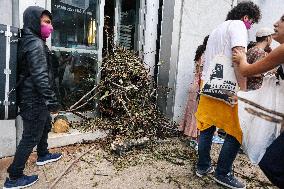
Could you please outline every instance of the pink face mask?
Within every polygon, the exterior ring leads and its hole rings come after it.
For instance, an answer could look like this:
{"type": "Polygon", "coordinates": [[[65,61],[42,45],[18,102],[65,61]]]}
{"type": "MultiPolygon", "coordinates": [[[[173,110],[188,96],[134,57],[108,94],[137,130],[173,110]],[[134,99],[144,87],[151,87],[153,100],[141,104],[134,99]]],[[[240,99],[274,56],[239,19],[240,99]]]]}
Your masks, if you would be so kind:
{"type": "Polygon", "coordinates": [[[251,27],[252,25],[252,22],[250,21],[243,21],[248,31],[251,27]]]}
{"type": "Polygon", "coordinates": [[[52,32],[53,32],[53,28],[52,25],[48,24],[44,25],[41,25],[41,36],[44,40],[49,37],[52,32]]]}

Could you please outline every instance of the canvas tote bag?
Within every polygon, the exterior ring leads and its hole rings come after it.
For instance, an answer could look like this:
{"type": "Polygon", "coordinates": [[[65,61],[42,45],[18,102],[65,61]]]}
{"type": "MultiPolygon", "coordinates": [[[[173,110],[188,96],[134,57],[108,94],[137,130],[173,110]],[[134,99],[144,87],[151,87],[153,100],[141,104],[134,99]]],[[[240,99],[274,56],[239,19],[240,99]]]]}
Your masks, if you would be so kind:
{"type": "Polygon", "coordinates": [[[234,69],[233,64],[231,58],[227,57],[224,52],[226,47],[229,43],[229,39],[228,30],[231,23],[229,23],[226,33],[226,42],[224,45],[221,53],[216,55],[210,62],[207,74],[206,74],[204,82],[204,85],[201,91],[201,94],[224,102],[232,106],[233,106],[238,102],[231,96],[236,96],[238,91],[239,91],[239,86],[236,78],[234,69]]]}
{"type": "MultiPolygon", "coordinates": [[[[268,121],[247,112],[245,108],[249,108],[259,112],[264,113],[273,117],[278,118],[277,116],[270,114],[252,106],[241,101],[239,101],[239,108],[238,110],[241,128],[243,133],[243,137],[242,144],[243,149],[248,156],[250,160],[253,164],[258,164],[261,160],[267,149],[280,134],[281,124],[268,121]]],[[[255,90],[246,92],[242,91],[238,92],[238,96],[260,105],[270,110],[276,111],[284,114],[284,80],[277,80],[275,76],[268,76],[270,77],[265,77],[262,85],[260,89],[255,90]]]]}

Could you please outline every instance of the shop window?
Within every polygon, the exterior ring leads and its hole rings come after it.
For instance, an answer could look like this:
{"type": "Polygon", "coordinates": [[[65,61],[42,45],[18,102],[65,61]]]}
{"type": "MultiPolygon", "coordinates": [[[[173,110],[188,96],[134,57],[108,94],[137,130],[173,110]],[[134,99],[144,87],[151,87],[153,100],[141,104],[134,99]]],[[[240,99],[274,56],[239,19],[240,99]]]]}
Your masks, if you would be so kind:
{"type": "MultiPolygon", "coordinates": [[[[86,79],[92,76],[96,75],[97,63],[97,37],[98,39],[97,30],[98,26],[97,19],[98,21],[97,14],[98,0],[53,0],[51,1],[54,31],[52,35],[51,42],[53,58],[53,62],[56,81],[58,88],[57,93],[64,107],[69,107],[84,95],[84,86],[82,86],[86,79]]],[[[94,108],[90,106],[81,110],[85,111],[94,108]]]]}
{"type": "Polygon", "coordinates": [[[96,32],[97,28],[96,15],[97,0],[52,0],[52,5],[53,23],[55,30],[52,37],[52,46],[61,47],[71,48],[71,47],[87,49],[96,49],[96,32]]]}

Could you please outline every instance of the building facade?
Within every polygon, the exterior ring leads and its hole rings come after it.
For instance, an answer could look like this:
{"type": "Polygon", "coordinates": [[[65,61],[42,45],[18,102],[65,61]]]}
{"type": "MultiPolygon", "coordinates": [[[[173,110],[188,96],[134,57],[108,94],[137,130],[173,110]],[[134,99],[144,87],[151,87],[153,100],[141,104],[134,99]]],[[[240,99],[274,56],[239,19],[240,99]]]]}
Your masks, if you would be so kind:
{"type": "MultiPolygon", "coordinates": [[[[197,46],[201,44],[205,36],[209,34],[216,26],[224,21],[227,13],[239,1],[235,0],[195,0],[80,0],[0,0],[0,4],[6,6],[0,6],[0,24],[12,25],[19,28],[23,26],[22,16],[24,11],[28,6],[35,5],[44,7],[53,13],[53,23],[55,31],[47,42],[54,56],[58,61],[59,70],[57,77],[57,83],[61,87],[60,94],[62,102],[70,94],[75,91],[76,86],[82,81],[83,77],[89,74],[97,75],[97,82],[100,76],[99,72],[102,59],[109,48],[109,37],[113,37],[115,44],[119,44],[129,49],[138,51],[140,56],[144,61],[146,67],[150,69],[150,73],[156,80],[159,87],[157,94],[159,109],[168,117],[177,123],[182,119],[188,95],[189,84],[193,81],[194,57],[197,46]],[[106,27],[113,35],[108,35],[106,27]],[[69,72],[72,64],[74,72],[69,72]]],[[[0,120],[0,157],[14,154],[16,147],[16,142],[21,134],[21,120],[15,125],[15,120],[0,120]]],[[[260,23],[254,26],[249,33],[250,39],[254,39],[256,29],[263,26],[270,27],[283,13],[284,7],[283,0],[253,0],[261,7],[263,18],[260,23]]]]}
{"type": "MultiPolygon", "coordinates": [[[[109,47],[108,38],[114,38],[114,43],[121,45],[130,50],[138,51],[140,56],[148,63],[144,65],[151,69],[151,74],[154,75],[154,71],[156,56],[157,25],[158,19],[159,0],[139,0],[135,1],[131,0],[64,0],[0,0],[0,4],[5,6],[0,6],[0,24],[11,25],[19,28],[23,28],[23,12],[29,6],[38,6],[43,7],[51,12],[53,16],[53,23],[54,31],[48,40],[47,43],[52,53],[53,59],[58,71],[55,74],[56,81],[59,89],[57,93],[62,104],[66,107],[70,107],[69,100],[70,96],[78,93],[77,88],[86,76],[91,75],[95,75],[98,83],[100,78],[100,69],[103,57],[106,53],[109,47]],[[107,27],[111,31],[110,35],[106,35],[107,27]]],[[[22,131],[22,122],[19,116],[16,120],[0,120],[0,126],[2,131],[0,134],[0,157],[13,155],[16,148],[16,144],[20,139],[22,131]]],[[[65,113],[72,120],[79,120],[76,116],[71,113],[65,113]]],[[[84,112],[87,111],[89,116],[95,116],[95,113],[85,109],[84,112]]],[[[94,108],[90,106],[90,110],[94,108]]]]}

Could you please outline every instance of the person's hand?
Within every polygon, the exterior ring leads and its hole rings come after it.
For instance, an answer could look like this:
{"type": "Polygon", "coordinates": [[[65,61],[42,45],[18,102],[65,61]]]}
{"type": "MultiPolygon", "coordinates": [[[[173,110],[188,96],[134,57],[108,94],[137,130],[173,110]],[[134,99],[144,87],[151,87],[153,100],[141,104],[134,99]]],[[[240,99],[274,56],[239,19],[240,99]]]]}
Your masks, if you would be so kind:
{"type": "Polygon", "coordinates": [[[246,53],[243,51],[237,50],[239,49],[234,49],[233,53],[232,58],[233,63],[240,64],[242,62],[246,62],[247,56],[246,58],[246,53]]]}

